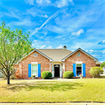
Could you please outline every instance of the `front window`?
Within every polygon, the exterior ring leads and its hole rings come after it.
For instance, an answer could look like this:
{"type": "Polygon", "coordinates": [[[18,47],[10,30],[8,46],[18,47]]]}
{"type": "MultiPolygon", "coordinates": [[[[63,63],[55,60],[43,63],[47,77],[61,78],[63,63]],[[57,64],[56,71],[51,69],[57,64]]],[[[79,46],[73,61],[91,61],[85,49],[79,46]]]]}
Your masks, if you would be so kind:
{"type": "Polygon", "coordinates": [[[76,75],[79,76],[80,76],[81,73],[82,75],[82,64],[76,64],[76,75]]]}
{"type": "Polygon", "coordinates": [[[38,64],[32,64],[32,75],[36,75],[37,78],[38,76],[38,64]]]}

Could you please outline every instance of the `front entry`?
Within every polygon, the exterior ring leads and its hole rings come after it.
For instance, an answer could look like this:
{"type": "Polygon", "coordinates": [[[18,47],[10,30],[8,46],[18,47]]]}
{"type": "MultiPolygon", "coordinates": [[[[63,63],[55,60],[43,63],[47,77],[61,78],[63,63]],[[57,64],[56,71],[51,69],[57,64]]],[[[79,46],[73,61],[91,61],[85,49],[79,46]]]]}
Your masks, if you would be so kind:
{"type": "Polygon", "coordinates": [[[55,64],[54,67],[54,77],[60,77],[60,65],[59,64],[55,64]]]}

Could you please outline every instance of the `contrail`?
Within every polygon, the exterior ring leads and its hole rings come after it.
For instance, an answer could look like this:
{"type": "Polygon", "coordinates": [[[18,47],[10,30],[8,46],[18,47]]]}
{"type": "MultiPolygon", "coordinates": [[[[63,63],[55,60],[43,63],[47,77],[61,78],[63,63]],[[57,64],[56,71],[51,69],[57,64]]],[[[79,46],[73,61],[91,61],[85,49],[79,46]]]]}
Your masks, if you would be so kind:
{"type": "Polygon", "coordinates": [[[54,17],[58,14],[60,10],[57,11],[46,20],[40,27],[35,29],[30,35],[31,36],[38,32],[50,19],[54,17]]]}

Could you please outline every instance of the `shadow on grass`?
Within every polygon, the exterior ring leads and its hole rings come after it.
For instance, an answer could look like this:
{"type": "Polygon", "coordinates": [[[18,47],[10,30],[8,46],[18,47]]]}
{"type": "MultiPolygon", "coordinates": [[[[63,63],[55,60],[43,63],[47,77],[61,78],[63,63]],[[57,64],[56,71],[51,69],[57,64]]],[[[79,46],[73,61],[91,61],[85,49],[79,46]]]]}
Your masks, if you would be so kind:
{"type": "Polygon", "coordinates": [[[41,82],[43,81],[37,82],[39,81],[35,82],[37,81],[33,82],[27,82],[17,83],[11,84],[8,86],[2,87],[13,91],[18,91],[22,89],[25,89],[27,91],[31,91],[32,89],[36,90],[34,89],[40,89],[50,91],[67,91],[78,88],[83,86],[83,84],[81,83],[72,82],[68,81],[70,82],[64,81],[60,82],[62,81],[55,82],[57,81],[47,81],[41,82]]]}

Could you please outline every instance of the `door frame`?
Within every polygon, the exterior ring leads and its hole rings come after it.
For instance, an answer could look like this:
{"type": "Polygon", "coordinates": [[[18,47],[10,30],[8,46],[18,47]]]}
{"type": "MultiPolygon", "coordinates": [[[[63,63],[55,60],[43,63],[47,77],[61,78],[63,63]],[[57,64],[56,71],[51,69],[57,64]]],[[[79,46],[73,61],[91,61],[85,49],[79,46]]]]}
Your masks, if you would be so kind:
{"type": "Polygon", "coordinates": [[[59,77],[57,78],[60,78],[60,64],[54,64],[54,78],[55,76],[55,65],[59,65],[59,77]]]}

